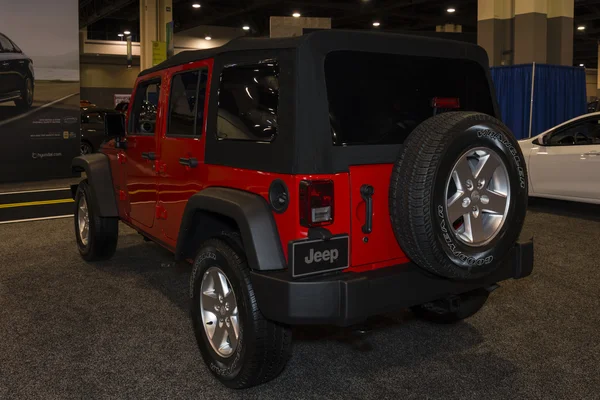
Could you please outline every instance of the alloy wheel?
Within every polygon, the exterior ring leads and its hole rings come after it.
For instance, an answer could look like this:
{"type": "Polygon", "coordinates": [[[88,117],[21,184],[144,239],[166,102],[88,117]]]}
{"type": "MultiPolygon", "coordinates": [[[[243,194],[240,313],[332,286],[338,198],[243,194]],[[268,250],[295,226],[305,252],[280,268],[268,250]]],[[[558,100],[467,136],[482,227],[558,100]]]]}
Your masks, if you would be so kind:
{"type": "Polygon", "coordinates": [[[201,286],[200,307],[202,316],[202,320],[206,335],[214,351],[220,356],[224,358],[230,357],[235,351],[238,345],[240,333],[239,316],[235,293],[231,284],[223,271],[216,266],[212,266],[204,273],[201,286]]]}
{"type": "Polygon", "coordinates": [[[510,184],[505,163],[495,151],[486,147],[478,147],[470,149],[461,155],[453,167],[446,184],[446,201],[445,210],[453,230],[459,240],[468,246],[477,247],[486,245],[494,239],[504,225],[509,208],[510,200],[510,184]]]}
{"type": "Polygon", "coordinates": [[[89,242],[89,212],[87,202],[84,195],[82,195],[79,200],[78,205],[77,219],[78,223],[79,234],[81,241],[84,246],[87,246],[89,242]]]}

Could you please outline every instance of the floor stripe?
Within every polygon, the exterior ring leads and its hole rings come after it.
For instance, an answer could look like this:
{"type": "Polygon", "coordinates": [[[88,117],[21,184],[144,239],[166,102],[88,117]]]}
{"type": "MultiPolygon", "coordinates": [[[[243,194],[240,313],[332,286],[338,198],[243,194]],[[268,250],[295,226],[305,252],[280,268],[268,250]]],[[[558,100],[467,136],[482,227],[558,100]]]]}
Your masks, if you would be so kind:
{"type": "Polygon", "coordinates": [[[49,103],[44,104],[27,112],[0,122],[0,126],[13,122],[26,117],[35,113],[43,109],[70,98],[74,96],[80,94],[78,93],[73,93],[53,101],[49,103]]]}
{"type": "Polygon", "coordinates": [[[55,191],[63,191],[67,190],[71,191],[69,187],[65,188],[61,188],[45,189],[32,190],[22,191],[4,192],[0,193],[0,196],[3,195],[26,194],[29,193],[50,192],[55,191]]]}
{"type": "Polygon", "coordinates": [[[0,209],[8,208],[23,207],[54,204],[69,203],[74,202],[74,200],[72,199],[58,199],[56,200],[52,200],[36,201],[17,203],[4,204],[0,204],[0,209]]]}
{"type": "Polygon", "coordinates": [[[26,219],[13,220],[5,221],[1,221],[0,224],[8,224],[13,223],[28,222],[46,220],[58,219],[65,218],[73,217],[75,215],[71,214],[69,215],[65,215],[55,216],[45,217],[26,219]]]}

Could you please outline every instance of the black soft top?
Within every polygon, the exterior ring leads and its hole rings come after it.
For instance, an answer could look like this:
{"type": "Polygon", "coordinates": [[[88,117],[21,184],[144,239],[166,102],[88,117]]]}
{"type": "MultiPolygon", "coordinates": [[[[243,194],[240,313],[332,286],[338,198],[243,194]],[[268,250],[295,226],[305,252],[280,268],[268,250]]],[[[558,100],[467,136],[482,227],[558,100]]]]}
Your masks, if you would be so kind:
{"type": "Polygon", "coordinates": [[[305,49],[312,53],[326,53],[337,50],[348,50],[383,53],[431,56],[454,58],[465,58],[475,60],[487,68],[488,64],[487,55],[483,49],[476,45],[465,42],[414,35],[359,31],[337,30],[321,30],[297,37],[279,38],[237,38],[220,47],[200,50],[186,51],[177,54],[165,61],[140,73],[140,77],[157,71],[192,62],[216,57],[225,53],[294,48],[305,49]]]}

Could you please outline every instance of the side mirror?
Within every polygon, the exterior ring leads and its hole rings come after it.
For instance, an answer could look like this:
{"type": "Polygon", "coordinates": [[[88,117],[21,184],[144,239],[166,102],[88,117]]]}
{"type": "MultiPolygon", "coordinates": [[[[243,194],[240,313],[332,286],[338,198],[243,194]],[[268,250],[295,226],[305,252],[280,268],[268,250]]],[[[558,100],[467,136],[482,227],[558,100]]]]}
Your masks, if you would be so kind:
{"type": "Polygon", "coordinates": [[[104,122],[105,136],[110,137],[121,138],[125,136],[125,116],[122,114],[118,114],[106,114],[104,118],[104,122]]]}
{"type": "Polygon", "coordinates": [[[545,146],[546,144],[546,136],[542,136],[537,138],[533,141],[533,144],[541,146],[545,146]]]}

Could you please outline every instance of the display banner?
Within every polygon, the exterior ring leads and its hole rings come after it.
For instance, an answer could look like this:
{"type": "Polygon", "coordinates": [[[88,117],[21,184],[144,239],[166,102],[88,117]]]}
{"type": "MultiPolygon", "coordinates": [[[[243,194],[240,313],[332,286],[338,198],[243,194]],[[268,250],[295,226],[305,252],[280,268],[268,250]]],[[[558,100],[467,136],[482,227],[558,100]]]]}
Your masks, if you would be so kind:
{"type": "Polygon", "coordinates": [[[30,181],[72,176],[70,165],[72,160],[80,151],[79,55],[78,0],[57,0],[49,1],[27,0],[0,0],[0,182],[30,181]]]}
{"type": "Polygon", "coordinates": [[[173,29],[174,23],[175,22],[171,21],[166,24],[166,38],[167,58],[171,58],[174,54],[174,50],[173,29]]]}
{"type": "Polygon", "coordinates": [[[132,38],[129,34],[129,36],[127,36],[127,67],[130,68],[132,67],[132,62],[133,58],[132,53],[132,38]]]}
{"type": "Polygon", "coordinates": [[[165,42],[157,41],[152,41],[152,64],[153,66],[157,65],[166,60],[166,44],[165,42]]]}

